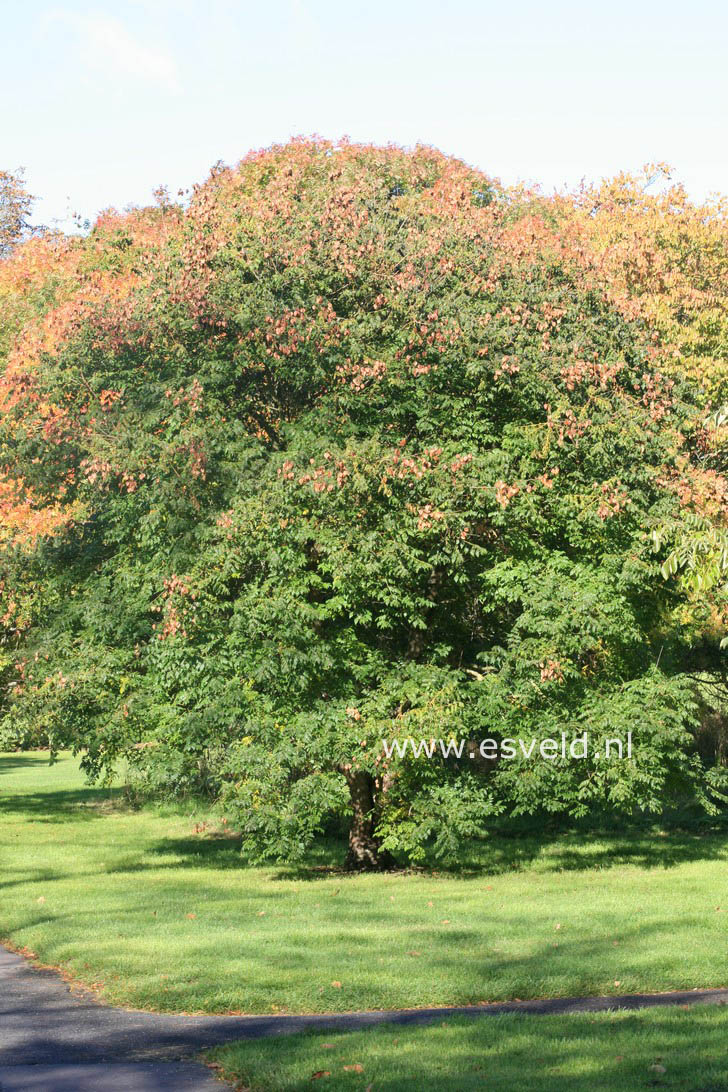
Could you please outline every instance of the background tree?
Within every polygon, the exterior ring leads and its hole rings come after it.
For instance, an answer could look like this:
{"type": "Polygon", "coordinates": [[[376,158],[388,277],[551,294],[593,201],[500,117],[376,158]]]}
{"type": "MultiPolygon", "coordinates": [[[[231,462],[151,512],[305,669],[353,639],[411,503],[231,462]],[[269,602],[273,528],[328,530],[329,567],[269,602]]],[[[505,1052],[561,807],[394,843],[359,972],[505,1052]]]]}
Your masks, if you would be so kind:
{"type": "Polygon", "coordinates": [[[692,594],[696,611],[704,618],[709,602],[714,632],[725,627],[724,604],[728,558],[728,540],[722,483],[728,464],[726,457],[728,386],[728,210],[725,197],[715,196],[701,202],[693,202],[668,165],[648,165],[638,174],[623,173],[600,184],[587,187],[562,201],[561,214],[572,220],[579,235],[598,263],[611,299],[651,329],[651,354],[666,374],[695,380],[695,414],[687,439],[691,447],[692,465],[681,488],[691,518],[655,531],[655,548],[671,543],[672,549],[663,567],[663,578],[679,580],[692,594]]]}
{"type": "Polygon", "coordinates": [[[0,258],[5,257],[28,229],[28,219],[33,199],[27,194],[21,171],[12,172],[0,170],[0,258]]]}

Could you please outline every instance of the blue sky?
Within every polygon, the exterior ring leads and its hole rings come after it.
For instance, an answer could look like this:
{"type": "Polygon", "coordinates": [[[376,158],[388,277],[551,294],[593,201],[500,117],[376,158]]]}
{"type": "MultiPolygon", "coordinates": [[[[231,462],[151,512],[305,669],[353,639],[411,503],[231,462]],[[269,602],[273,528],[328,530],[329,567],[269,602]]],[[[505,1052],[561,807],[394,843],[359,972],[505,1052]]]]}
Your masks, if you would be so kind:
{"type": "Polygon", "coordinates": [[[118,0],[114,3],[16,2],[3,5],[2,113],[0,117],[0,167],[25,167],[30,190],[39,197],[36,220],[63,221],[74,211],[91,218],[100,208],[147,202],[154,187],[167,183],[173,191],[203,178],[214,161],[236,162],[246,151],[301,133],[406,144],[424,141],[460,157],[507,181],[540,181],[547,189],[638,167],[650,160],[669,161],[695,197],[728,189],[728,6],[714,2],[612,2],[450,0],[450,4],[405,0],[260,0],[254,3],[219,0],[118,0]]]}

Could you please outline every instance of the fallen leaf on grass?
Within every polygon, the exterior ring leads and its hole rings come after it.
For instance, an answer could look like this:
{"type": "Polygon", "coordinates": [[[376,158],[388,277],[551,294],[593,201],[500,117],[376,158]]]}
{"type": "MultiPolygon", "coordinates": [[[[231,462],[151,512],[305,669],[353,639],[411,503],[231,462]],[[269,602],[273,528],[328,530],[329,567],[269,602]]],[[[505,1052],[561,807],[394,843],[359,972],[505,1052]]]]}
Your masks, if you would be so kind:
{"type": "Polygon", "coordinates": [[[326,1070],[320,1070],[322,1071],[317,1071],[312,1074],[310,1079],[314,1080],[329,1076],[331,1075],[331,1072],[326,1070]]]}
{"type": "Polygon", "coordinates": [[[197,915],[195,914],[197,913],[189,913],[185,916],[189,919],[195,919],[197,915]]]}
{"type": "Polygon", "coordinates": [[[416,957],[421,956],[422,952],[415,950],[411,950],[406,953],[406,954],[410,956],[416,957]]]}
{"type": "Polygon", "coordinates": [[[339,981],[335,980],[331,982],[331,986],[338,989],[342,988],[342,983],[339,981]]]}
{"type": "Polygon", "coordinates": [[[360,1073],[364,1071],[364,1067],[360,1064],[356,1064],[346,1065],[342,1066],[345,1071],[351,1071],[355,1072],[360,1073]]]}

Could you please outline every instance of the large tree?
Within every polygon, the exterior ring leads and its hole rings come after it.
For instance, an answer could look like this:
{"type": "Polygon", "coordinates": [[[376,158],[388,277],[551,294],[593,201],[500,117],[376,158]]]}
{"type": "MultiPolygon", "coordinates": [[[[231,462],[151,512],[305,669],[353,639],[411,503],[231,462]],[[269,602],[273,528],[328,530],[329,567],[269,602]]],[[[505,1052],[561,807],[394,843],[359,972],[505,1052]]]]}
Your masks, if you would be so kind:
{"type": "Polygon", "coordinates": [[[698,643],[720,656],[705,619],[690,606],[689,592],[662,579],[664,528],[682,525],[703,482],[696,438],[694,389],[665,366],[672,348],[606,279],[598,250],[562,207],[508,194],[483,175],[428,148],[401,150],[301,141],[249,156],[235,169],[217,169],[183,209],[163,200],[158,208],[103,217],[87,238],[56,248],[38,300],[12,340],[0,393],[0,442],[8,480],[24,490],[28,524],[52,513],[54,525],[15,535],[3,553],[3,592],[15,666],[5,722],[17,735],[38,730],[83,749],[92,772],[130,755],[159,788],[211,788],[242,831],[247,852],[294,858],[332,821],[349,816],[349,866],[361,869],[453,850],[503,812],[659,811],[670,798],[710,806],[722,778],[696,754],[692,656],[698,643]],[[382,739],[548,737],[590,729],[593,751],[587,760],[520,756],[503,761],[387,756],[382,739]],[[630,731],[635,739],[632,760],[608,762],[596,754],[605,739],[630,731]]]}

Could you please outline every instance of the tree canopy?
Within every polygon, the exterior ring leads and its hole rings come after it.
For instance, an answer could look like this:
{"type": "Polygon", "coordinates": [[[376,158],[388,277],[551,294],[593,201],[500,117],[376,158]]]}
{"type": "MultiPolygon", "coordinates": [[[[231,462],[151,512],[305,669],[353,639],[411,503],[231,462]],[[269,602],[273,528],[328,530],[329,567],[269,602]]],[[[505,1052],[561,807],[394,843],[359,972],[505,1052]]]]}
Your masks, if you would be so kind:
{"type": "Polygon", "coordinates": [[[87,236],[31,239],[0,264],[3,369],[0,378],[0,593],[4,737],[82,749],[89,771],[100,775],[124,755],[157,791],[210,791],[239,826],[248,854],[294,858],[326,827],[348,817],[352,868],[450,853],[501,815],[660,812],[669,801],[712,809],[724,802],[724,770],[696,738],[706,682],[722,686],[725,603],[721,565],[726,492],[719,420],[705,424],[724,396],[725,221],[723,208],[696,210],[678,190],[648,201],[629,178],[566,198],[515,192],[438,151],[302,140],[249,155],[236,168],[219,168],[180,205],[161,193],[156,207],[102,215],[87,236]],[[549,737],[586,730],[594,747],[586,760],[517,755],[509,761],[386,756],[382,739],[549,737]],[[610,761],[596,754],[605,739],[630,732],[635,742],[630,761],[610,761]],[[714,580],[679,577],[713,565],[714,580]],[[707,543],[692,567],[689,545],[707,543]]]}

